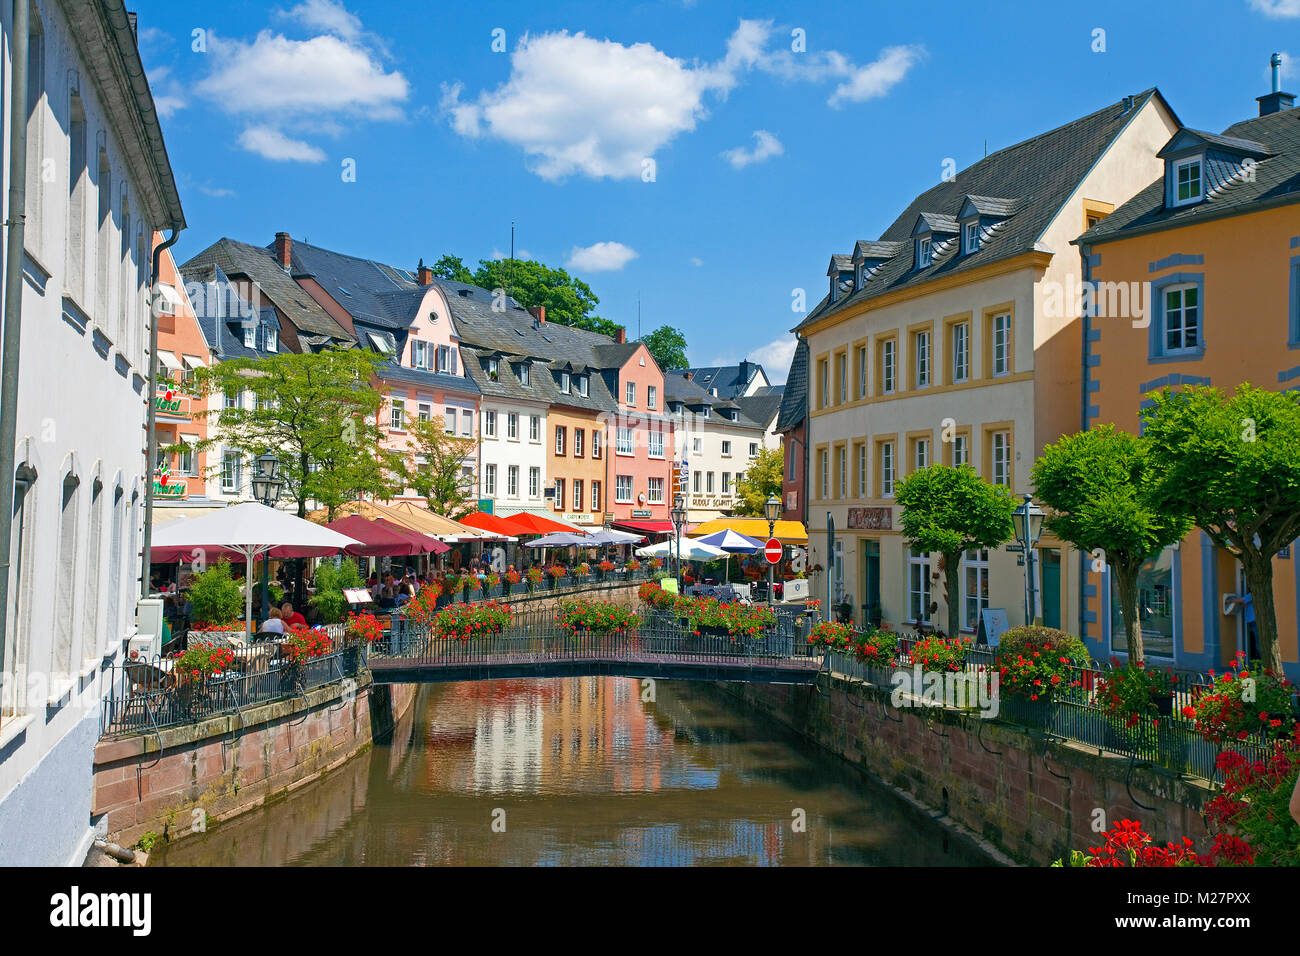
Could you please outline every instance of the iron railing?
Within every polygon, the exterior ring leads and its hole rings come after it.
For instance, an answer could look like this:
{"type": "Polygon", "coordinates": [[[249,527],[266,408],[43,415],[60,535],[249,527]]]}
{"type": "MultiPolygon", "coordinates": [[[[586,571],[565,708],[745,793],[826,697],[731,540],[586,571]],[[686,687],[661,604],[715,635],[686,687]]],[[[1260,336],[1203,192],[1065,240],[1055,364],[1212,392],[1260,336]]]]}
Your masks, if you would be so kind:
{"type": "MultiPolygon", "coordinates": [[[[1066,665],[1064,679],[1054,692],[1037,701],[998,692],[996,719],[1140,761],[1211,780],[1219,779],[1216,761],[1223,748],[1204,739],[1194,728],[1194,722],[1181,713],[1214,687],[1206,674],[1175,672],[1174,692],[1165,712],[1129,727],[1125,720],[1108,714],[1097,697],[1112,668],[1092,662],[1066,665]]],[[[871,664],[850,653],[834,650],[824,652],[827,668],[845,677],[892,690],[895,673],[913,667],[911,648],[923,635],[899,634],[896,662],[888,667],[871,664]]],[[[996,649],[983,645],[968,647],[961,674],[967,678],[985,679],[997,663],[996,649]]],[[[1251,761],[1264,761],[1272,751],[1272,743],[1264,734],[1257,733],[1230,745],[1251,761]]],[[[866,636],[855,628],[855,636],[866,636]]]]}
{"type": "Polygon", "coordinates": [[[174,658],[141,658],[114,666],[106,674],[108,690],[101,706],[101,737],[114,737],[153,732],[164,728],[194,723],[211,717],[240,712],[252,706],[279,699],[290,698],[354,674],[366,655],[363,645],[347,647],[335,642],[328,653],[298,662],[288,661],[276,643],[267,643],[229,649],[236,657],[229,670],[188,680],[175,673],[174,658]]]}

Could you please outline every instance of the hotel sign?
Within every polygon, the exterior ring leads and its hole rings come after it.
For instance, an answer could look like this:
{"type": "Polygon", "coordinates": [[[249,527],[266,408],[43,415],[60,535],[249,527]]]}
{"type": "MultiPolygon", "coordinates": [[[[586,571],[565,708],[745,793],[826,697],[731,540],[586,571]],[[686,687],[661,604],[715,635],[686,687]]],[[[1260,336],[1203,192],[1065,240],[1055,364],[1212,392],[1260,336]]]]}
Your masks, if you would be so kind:
{"type": "Polygon", "coordinates": [[[848,511],[848,528],[855,530],[892,530],[892,507],[850,507],[848,511]]]}
{"type": "Polygon", "coordinates": [[[157,413],[188,418],[190,413],[189,403],[191,398],[173,390],[167,390],[156,393],[155,398],[155,409],[157,413]]]}
{"type": "Polygon", "coordinates": [[[153,483],[153,494],[155,498],[182,499],[188,497],[188,485],[184,480],[178,481],[172,481],[167,477],[155,476],[153,483]]]}

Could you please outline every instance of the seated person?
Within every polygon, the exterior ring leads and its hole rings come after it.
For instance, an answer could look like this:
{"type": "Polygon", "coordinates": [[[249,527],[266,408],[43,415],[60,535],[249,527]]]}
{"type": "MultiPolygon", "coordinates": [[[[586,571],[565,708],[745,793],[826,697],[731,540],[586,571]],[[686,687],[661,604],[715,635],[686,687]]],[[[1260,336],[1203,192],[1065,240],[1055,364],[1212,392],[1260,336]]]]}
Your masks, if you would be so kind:
{"type": "Polygon", "coordinates": [[[300,613],[294,610],[292,603],[286,601],[281,608],[281,618],[285,627],[295,625],[306,626],[307,622],[304,616],[300,613]]]}
{"type": "Polygon", "coordinates": [[[268,619],[261,626],[260,633],[270,633],[285,634],[285,627],[280,608],[272,607],[270,610],[268,619]]]}

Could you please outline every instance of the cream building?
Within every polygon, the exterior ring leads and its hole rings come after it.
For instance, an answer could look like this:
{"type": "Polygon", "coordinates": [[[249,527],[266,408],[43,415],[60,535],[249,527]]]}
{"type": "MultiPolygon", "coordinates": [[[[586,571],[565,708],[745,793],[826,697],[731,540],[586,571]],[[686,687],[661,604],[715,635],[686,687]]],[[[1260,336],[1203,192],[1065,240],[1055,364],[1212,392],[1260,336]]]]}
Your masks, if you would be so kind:
{"type": "MultiPolygon", "coordinates": [[[[902,538],[894,491],[907,474],[930,463],[970,464],[988,481],[1028,493],[1030,468],[1044,444],[1083,427],[1082,324],[1071,294],[1079,279],[1079,258],[1069,242],[1160,174],[1156,153],[1178,124],[1159,91],[1150,90],[994,154],[918,196],[878,241],[858,241],[852,253],[831,258],[828,295],[796,330],[808,339],[809,531],[814,596],[851,603],[857,622],[873,617],[895,624],[921,620],[942,627],[947,611],[939,558],[913,552],[902,538]],[[833,553],[827,550],[828,515],[837,531],[833,553]]],[[[1026,620],[1024,570],[1016,553],[996,550],[966,553],[961,570],[962,631],[976,634],[983,609],[1005,609],[1012,626],[1026,620]]],[[[1077,634],[1081,627],[1079,556],[1044,534],[1035,562],[1038,599],[1033,616],[1077,634]]]]}

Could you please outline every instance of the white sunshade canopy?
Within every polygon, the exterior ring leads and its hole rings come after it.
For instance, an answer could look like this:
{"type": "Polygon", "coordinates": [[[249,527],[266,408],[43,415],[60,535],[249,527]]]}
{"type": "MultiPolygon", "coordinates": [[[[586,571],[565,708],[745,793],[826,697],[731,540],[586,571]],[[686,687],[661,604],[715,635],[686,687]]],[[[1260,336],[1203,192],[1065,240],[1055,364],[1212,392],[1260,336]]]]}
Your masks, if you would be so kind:
{"type": "Polygon", "coordinates": [[[171,371],[179,371],[182,366],[173,353],[165,350],[159,350],[157,354],[160,364],[171,371]]]}
{"type": "Polygon", "coordinates": [[[614,544],[619,545],[645,541],[645,536],[612,529],[602,528],[591,533],[590,538],[590,543],[597,544],[614,544]]]}
{"type": "MultiPolygon", "coordinates": [[[[698,561],[707,561],[727,556],[728,552],[693,539],[680,538],[681,560],[698,561]]],[[[636,553],[639,557],[652,558],[668,558],[677,556],[677,545],[672,539],[652,545],[637,549],[636,553]]]]}
{"type": "MultiPolygon", "coordinates": [[[[251,561],[273,548],[284,547],[299,550],[303,556],[332,554],[361,542],[283,511],[253,501],[218,510],[203,516],[176,521],[158,528],[151,537],[151,548],[229,549],[240,552],[248,559],[251,578],[251,561]]],[[[246,625],[251,629],[252,581],[246,581],[246,625]]]]}
{"type": "Polygon", "coordinates": [[[525,546],[533,548],[580,546],[588,546],[596,544],[589,535],[572,532],[554,532],[527,542],[525,546]]]}

